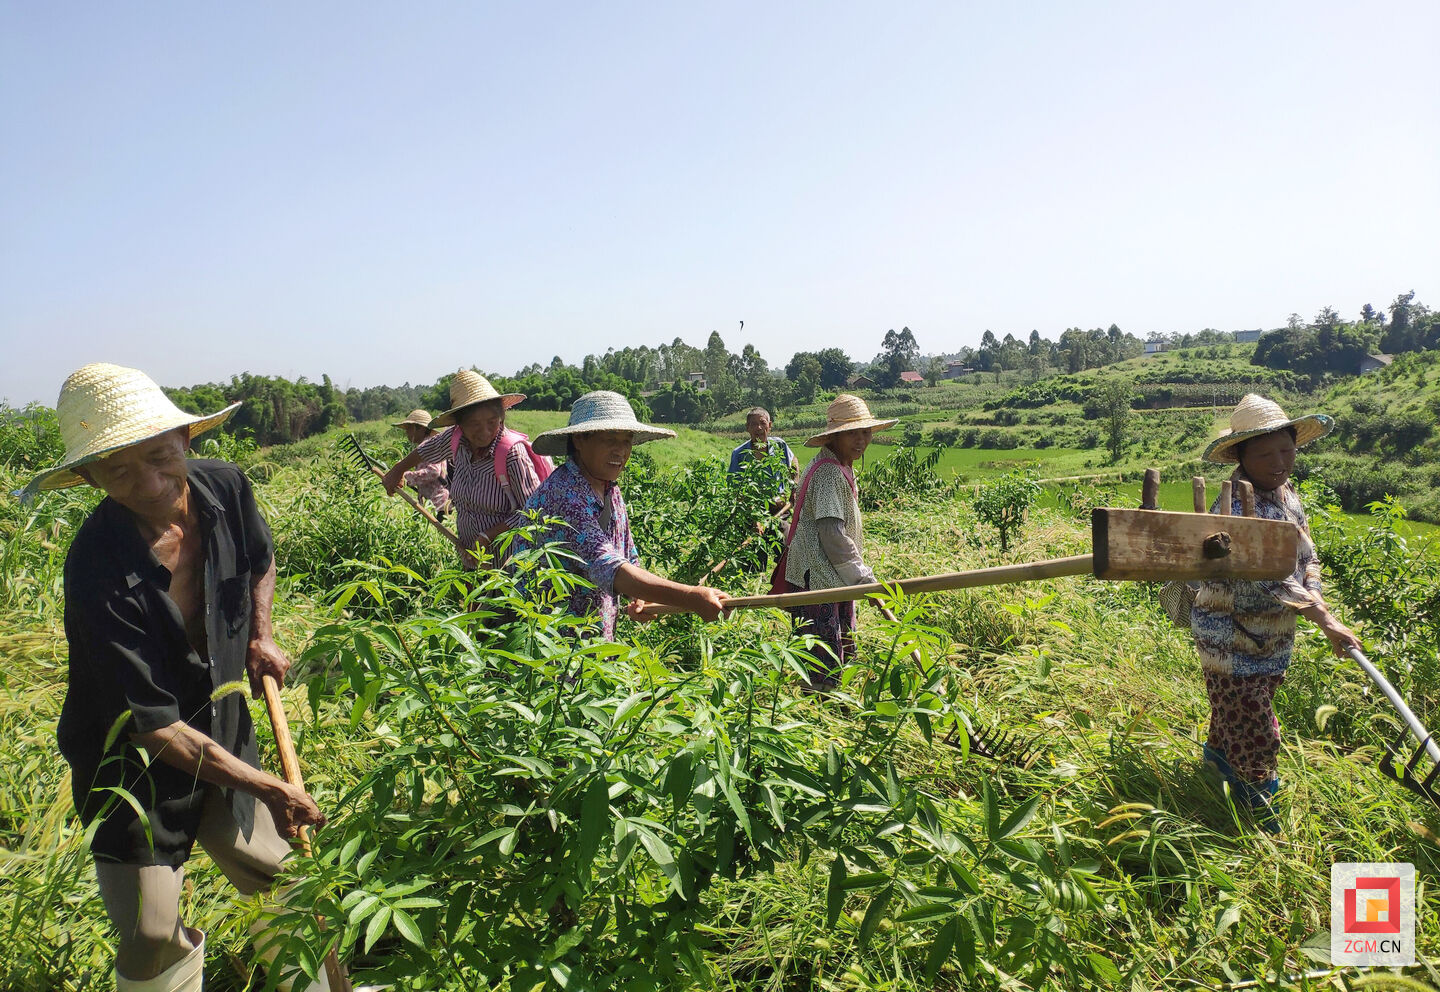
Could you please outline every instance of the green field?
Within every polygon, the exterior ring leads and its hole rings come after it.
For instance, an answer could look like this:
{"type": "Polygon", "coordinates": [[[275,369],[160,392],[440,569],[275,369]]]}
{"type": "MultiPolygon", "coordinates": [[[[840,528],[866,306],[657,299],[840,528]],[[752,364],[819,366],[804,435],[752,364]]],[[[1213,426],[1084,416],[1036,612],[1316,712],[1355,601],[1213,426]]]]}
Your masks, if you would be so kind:
{"type": "MultiPolygon", "coordinates": [[[[1353,665],[1335,659],[1308,623],[1277,701],[1283,735],[1284,835],[1271,839],[1227,803],[1198,761],[1208,708],[1191,640],[1168,624],[1149,585],[1069,578],[898,601],[894,626],[863,605],[857,656],[840,701],[801,694],[786,659],[801,648],[782,614],[750,609],[708,626],[680,617],[641,627],[622,620],[617,644],[595,646],[556,633],[550,611],[503,591],[509,619],[458,614],[453,585],[425,586],[454,555],[407,507],[342,458],[337,436],[353,430],[385,462],[404,454],[399,432],[378,421],[245,456],[277,541],[277,638],[300,662],[286,696],[308,782],[332,820],[315,838],[324,861],[296,861],[329,921],[361,978],[410,989],[547,988],[602,987],[605,968],[630,968],[627,988],[730,991],[1223,988],[1305,962],[1303,947],[1329,926],[1328,872],[1331,861],[1412,861],[1427,880],[1440,868],[1440,815],[1375,769],[1386,713],[1353,665]],[[1034,762],[996,763],[944,740],[961,719],[1034,745],[1034,762]],[[562,881],[580,927],[553,911],[562,881]],[[381,916],[370,896],[412,911],[381,916]],[[342,593],[357,578],[376,590],[342,593]],[[653,976],[657,952],[673,971],[653,976]]],[[[111,944],[53,735],[66,675],[59,571],[65,549],[93,494],[50,493],[31,510],[0,502],[0,843],[5,857],[0,988],[88,991],[106,988],[111,944]]],[[[1167,468],[1162,506],[1189,510],[1192,452],[1152,445],[1120,463],[1126,481],[1047,489],[1005,554],[965,488],[894,500],[864,517],[866,560],[881,577],[898,577],[1071,555],[1088,548],[1086,500],[1133,507],[1147,460],[1167,468]]],[[[1328,596],[1431,726],[1440,718],[1432,608],[1437,562],[1368,532],[1365,517],[1318,531],[1328,596]]],[[[703,473],[653,473],[627,490],[643,562],[669,574],[672,546],[698,546],[706,562],[736,556],[738,536],[719,541],[729,481],[701,490],[703,473]]],[[[208,859],[197,855],[188,874],[186,914],[207,932],[213,992],[258,992],[245,913],[208,859]]],[[[1102,449],[945,449],[940,468],[980,483],[1015,466],[1045,478],[1109,471],[1102,449]]],[[[682,427],[677,438],[639,449],[662,466],[724,456],[738,439],[682,427]]],[[[566,413],[516,410],[510,424],[532,435],[567,422],[566,413]]],[[[743,570],[714,582],[734,595],[760,590],[764,574],[743,570]]],[[[1436,913],[1421,913],[1417,944],[1426,956],[1440,950],[1436,913]]],[[[19,485],[25,472],[0,465],[0,489],[19,485]]],[[[1402,524],[1401,534],[1432,538],[1434,528],[1402,524]]],[[[894,457],[894,446],[875,445],[872,460],[894,457]]],[[[258,707],[263,752],[274,753],[258,707]]],[[[1212,492],[1227,470],[1210,467],[1212,492]]]]}

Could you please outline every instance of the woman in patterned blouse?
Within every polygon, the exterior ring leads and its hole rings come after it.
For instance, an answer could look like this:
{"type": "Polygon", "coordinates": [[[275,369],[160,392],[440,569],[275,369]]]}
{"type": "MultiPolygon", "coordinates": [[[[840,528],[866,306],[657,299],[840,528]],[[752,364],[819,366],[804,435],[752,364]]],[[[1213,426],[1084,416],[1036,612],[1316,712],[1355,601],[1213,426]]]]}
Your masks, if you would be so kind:
{"type": "Polygon", "coordinates": [[[511,446],[504,461],[506,480],[502,483],[495,470],[496,447],[504,430],[506,411],[525,399],[524,394],[499,394],[484,376],[471,370],[459,370],[450,383],[451,408],[430,422],[432,427],[449,429],[437,432],[389,470],[383,480],[388,493],[395,494],[406,473],[422,464],[433,465],[453,460],[448,495],[456,511],[456,532],[462,546],[461,559],[466,570],[478,567],[479,559],[470,552],[480,545],[490,545],[502,534],[523,522],[522,507],[539,486],[539,477],[522,442],[511,446]]]}
{"type": "MultiPolygon", "coordinates": [[[[1267,830],[1278,829],[1270,804],[1278,789],[1279,726],[1273,708],[1273,695],[1283,681],[1293,652],[1297,614],[1313,621],[1326,635],[1337,656],[1360,644],[1355,634],[1333,616],[1321,595],[1319,564],[1303,507],[1290,480],[1297,448],[1326,435],[1334,425],[1329,416],[1313,415],[1292,420],[1273,402],[1249,393],[1232,412],[1229,430],[1207,448],[1205,459],[1223,464],[1238,463],[1231,480],[1250,482],[1254,487],[1256,516],[1294,523],[1301,531],[1294,573],[1280,581],[1223,580],[1201,583],[1190,615],[1212,711],[1204,757],[1231,786],[1232,794],[1243,803],[1262,811],[1260,821],[1267,830]]],[[[1241,514],[1241,497],[1234,491],[1230,513],[1241,514]]]]}
{"type": "Polygon", "coordinates": [[[683,585],[661,578],[642,567],[630,530],[625,504],[617,483],[636,444],[674,436],[675,432],[639,423],[626,399],[615,392],[595,391],[578,398],[571,409],[568,426],[540,434],[534,439],[535,450],[542,454],[567,456],[567,461],[553,472],[529,499],[526,509],[537,511],[540,519],[557,518],[565,522],[538,539],[557,542],[578,556],[580,562],[567,562],[568,567],[592,584],[591,588],[577,589],[570,599],[570,611],[577,615],[597,614],[604,639],[613,640],[621,595],[629,599],[625,612],[637,619],[648,601],[679,607],[713,621],[725,607],[726,594],[710,588],[683,585]]]}

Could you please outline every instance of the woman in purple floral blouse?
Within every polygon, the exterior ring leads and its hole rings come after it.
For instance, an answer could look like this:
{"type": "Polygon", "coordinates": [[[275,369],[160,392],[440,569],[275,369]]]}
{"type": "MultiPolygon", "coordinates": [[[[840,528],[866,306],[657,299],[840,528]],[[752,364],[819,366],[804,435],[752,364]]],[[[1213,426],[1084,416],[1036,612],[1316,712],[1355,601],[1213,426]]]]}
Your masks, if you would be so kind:
{"type": "Polygon", "coordinates": [[[674,432],[638,422],[626,398],[611,391],[595,391],[576,399],[567,426],[543,433],[534,438],[534,449],[542,454],[567,456],[567,461],[545,480],[526,503],[526,509],[538,511],[540,519],[555,518],[565,521],[538,539],[558,542],[581,559],[568,567],[592,585],[575,591],[570,600],[570,610],[578,616],[597,614],[605,640],[613,640],[621,595],[629,599],[625,612],[637,619],[648,601],[676,606],[713,621],[722,612],[727,596],[716,589],[678,584],[651,573],[641,566],[618,483],[635,444],[674,436],[674,432]]]}

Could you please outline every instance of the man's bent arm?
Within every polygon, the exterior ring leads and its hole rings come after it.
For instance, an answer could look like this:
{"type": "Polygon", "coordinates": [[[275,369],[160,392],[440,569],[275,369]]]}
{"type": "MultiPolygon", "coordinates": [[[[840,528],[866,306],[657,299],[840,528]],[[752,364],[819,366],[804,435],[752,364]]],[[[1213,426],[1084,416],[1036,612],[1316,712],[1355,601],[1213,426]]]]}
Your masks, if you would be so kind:
{"type": "Polygon", "coordinates": [[[153,758],[207,783],[244,792],[265,803],[270,810],[279,830],[286,836],[293,836],[300,825],[322,824],[326,821],[314,801],[306,792],[236,757],[205,734],[182,722],[176,722],[158,730],[130,735],[132,742],[144,748],[153,758]]]}

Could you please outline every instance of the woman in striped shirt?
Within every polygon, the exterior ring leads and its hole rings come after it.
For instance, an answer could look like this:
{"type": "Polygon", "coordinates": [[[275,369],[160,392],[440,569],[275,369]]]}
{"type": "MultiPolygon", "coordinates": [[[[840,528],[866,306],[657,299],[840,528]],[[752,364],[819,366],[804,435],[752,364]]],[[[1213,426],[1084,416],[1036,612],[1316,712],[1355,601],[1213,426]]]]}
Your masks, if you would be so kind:
{"type": "Polygon", "coordinates": [[[503,482],[496,472],[495,455],[505,424],[505,411],[524,400],[524,394],[499,394],[480,373],[460,369],[450,383],[451,408],[430,422],[432,427],[447,428],[430,437],[386,473],[383,484],[392,496],[400,487],[405,473],[423,464],[438,464],[453,459],[449,487],[450,502],[456,511],[456,533],[465,549],[461,554],[463,566],[471,571],[479,566],[478,545],[487,545],[496,564],[508,554],[508,548],[495,549],[492,544],[500,535],[523,522],[522,508],[541,482],[524,444],[516,443],[506,453],[503,482]]]}

